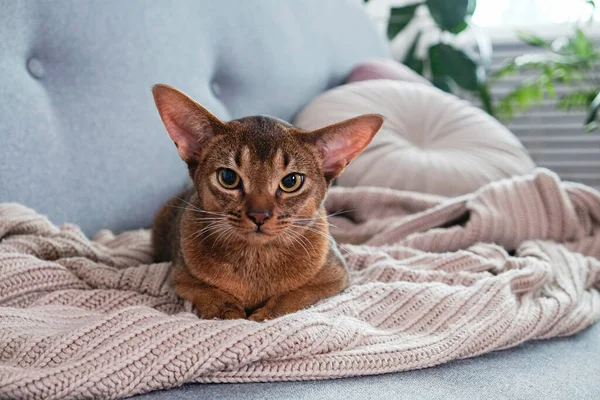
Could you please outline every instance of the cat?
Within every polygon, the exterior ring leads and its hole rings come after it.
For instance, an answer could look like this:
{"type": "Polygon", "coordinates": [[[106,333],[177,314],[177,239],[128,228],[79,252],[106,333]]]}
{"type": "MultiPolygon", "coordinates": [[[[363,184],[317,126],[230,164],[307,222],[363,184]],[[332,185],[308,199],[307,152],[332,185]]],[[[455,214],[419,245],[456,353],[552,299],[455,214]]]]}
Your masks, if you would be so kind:
{"type": "Polygon", "coordinates": [[[156,214],[152,228],[152,242],[156,261],[172,261],[171,280],[177,295],[193,304],[199,317],[206,319],[235,319],[246,318],[253,321],[264,321],[303,309],[323,299],[341,293],[349,284],[347,267],[330,234],[324,207],[324,199],[332,182],[356,156],[362,152],[383,124],[383,117],[377,114],[366,114],[312,131],[305,131],[272,117],[254,116],[224,122],[182,92],[167,85],[159,84],[152,89],[155,104],[166,129],[188,169],[193,182],[193,188],[170,200],[156,214]]]}

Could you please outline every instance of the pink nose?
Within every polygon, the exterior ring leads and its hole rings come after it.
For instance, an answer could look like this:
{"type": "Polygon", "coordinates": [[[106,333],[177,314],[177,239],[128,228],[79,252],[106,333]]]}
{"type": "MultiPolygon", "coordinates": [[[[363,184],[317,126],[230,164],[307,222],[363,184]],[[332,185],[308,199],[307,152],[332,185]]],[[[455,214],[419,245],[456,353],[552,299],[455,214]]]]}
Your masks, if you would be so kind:
{"type": "Polygon", "coordinates": [[[270,210],[250,209],[247,214],[250,219],[256,224],[260,226],[261,225],[271,216],[271,212],[270,210]]]}

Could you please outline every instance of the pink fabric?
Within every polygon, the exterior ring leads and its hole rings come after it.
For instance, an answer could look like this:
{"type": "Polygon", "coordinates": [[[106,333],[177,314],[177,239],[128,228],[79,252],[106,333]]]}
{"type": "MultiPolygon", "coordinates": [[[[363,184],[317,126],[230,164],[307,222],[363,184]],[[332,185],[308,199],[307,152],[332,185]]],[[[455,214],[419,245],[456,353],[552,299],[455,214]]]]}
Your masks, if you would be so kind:
{"type": "Polygon", "coordinates": [[[406,66],[405,65],[391,59],[370,59],[354,67],[347,79],[345,83],[368,80],[382,79],[386,79],[410,82],[422,83],[426,85],[433,86],[429,81],[406,66]]]}
{"type": "Polygon", "coordinates": [[[351,271],[351,286],[341,294],[302,311],[266,322],[201,320],[190,312],[190,305],[177,300],[168,283],[169,263],[151,264],[148,231],[134,231],[115,236],[106,230],[90,241],[73,225],[57,227],[34,211],[17,204],[0,204],[0,398],[70,399],[75,398],[117,398],[191,382],[240,382],[336,378],[423,368],[516,345],[527,340],[569,335],[592,325],[600,316],[600,193],[578,184],[562,183],[550,171],[538,170],[536,174],[489,184],[476,193],[454,199],[374,188],[333,189],[327,201],[328,211],[353,210],[331,219],[338,240],[365,244],[342,246],[351,271]]]}

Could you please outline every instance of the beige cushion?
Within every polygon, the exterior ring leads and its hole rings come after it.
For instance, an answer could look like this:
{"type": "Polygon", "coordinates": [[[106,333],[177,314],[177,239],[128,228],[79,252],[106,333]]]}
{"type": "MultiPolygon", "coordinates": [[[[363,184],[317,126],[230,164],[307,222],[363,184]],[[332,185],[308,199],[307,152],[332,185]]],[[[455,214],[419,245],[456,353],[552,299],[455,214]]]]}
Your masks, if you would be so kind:
{"type": "Polygon", "coordinates": [[[454,196],[472,192],[487,182],[531,172],[535,165],[518,139],[500,123],[483,111],[467,102],[428,85],[379,79],[350,83],[325,92],[313,100],[296,118],[295,124],[302,129],[313,129],[364,113],[379,113],[385,116],[386,120],[382,128],[365,151],[349,165],[337,182],[341,186],[376,186],[448,196],[454,196]]]}

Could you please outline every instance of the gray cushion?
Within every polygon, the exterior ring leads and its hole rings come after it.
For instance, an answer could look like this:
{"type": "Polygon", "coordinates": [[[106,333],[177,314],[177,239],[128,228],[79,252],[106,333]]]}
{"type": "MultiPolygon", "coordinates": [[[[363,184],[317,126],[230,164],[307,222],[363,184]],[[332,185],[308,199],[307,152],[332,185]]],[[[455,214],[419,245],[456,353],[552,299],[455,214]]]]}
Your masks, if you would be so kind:
{"type": "Polygon", "coordinates": [[[186,171],[155,110],[150,90],[154,83],[166,83],[177,87],[194,97],[224,120],[261,112],[289,120],[310,100],[321,91],[341,83],[356,64],[370,57],[387,55],[387,48],[375,31],[358,0],[264,0],[258,1],[216,0],[86,0],[22,1],[0,0],[0,202],[18,201],[48,215],[55,223],[72,222],[80,224],[89,235],[105,227],[117,231],[148,226],[159,205],[186,185],[186,171]]]}

